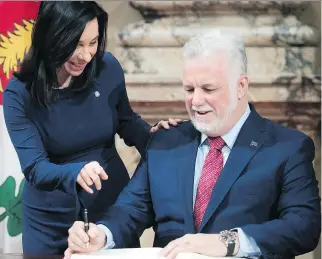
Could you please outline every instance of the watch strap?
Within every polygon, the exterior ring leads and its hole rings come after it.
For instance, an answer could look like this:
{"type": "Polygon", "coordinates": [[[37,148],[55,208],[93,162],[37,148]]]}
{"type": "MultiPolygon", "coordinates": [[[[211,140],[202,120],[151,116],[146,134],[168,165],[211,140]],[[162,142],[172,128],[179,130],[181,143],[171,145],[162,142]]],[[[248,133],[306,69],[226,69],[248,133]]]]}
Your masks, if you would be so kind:
{"type": "Polygon", "coordinates": [[[227,249],[226,257],[227,256],[233,256],[234,254],[235,247],[237,235],[235,231],[225,230],[220,232],[220,239],[225,245],[227,249]]]}
{"type": "Polygon", "coordinates": [[[227,252],[226,256],[233,256],[234,254],[235,246],[235,242],[229,242],[227,246],[227,252]]]}

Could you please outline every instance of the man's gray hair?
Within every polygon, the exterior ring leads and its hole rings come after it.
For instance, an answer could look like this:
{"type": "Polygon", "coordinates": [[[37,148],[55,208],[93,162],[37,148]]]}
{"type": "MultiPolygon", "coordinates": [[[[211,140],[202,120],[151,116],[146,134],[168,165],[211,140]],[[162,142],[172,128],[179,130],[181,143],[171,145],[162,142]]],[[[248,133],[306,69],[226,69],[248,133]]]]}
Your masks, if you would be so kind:
{"type": "Polygon", "coordinates": [[[208,57],[212,55],[215,55],[217,51],[223,50],[228,52],[230,64],[240,71],[235,71],[241,75],[247,75],[247,57],[244,42],[239,36],[228,31],[218,30],[212,30],[205,33],[197,35],[186,42],[183,48],[184,58],[188,58],[208,57]],[[234,66],[237,65],[237,67],[234,66]]]}

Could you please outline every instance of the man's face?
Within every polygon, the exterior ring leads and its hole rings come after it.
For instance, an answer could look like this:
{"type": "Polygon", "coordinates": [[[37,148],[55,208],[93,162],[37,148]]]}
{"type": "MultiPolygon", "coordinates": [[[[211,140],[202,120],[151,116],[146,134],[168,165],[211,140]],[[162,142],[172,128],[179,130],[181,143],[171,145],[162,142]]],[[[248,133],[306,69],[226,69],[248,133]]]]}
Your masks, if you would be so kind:
{"type": "Polygon", "coordinates": [[[217,53],[216,58],[212,57],[193,59],[188,59],[184,61],[183,76],[183,83],[185,95],[185,102],[188,113],[196,129],[204,133],[209,136],[221,136],[229,130],[229,125],[231,125],[231,113],[236,109],[238,101],[237,94],[237,84],[230,87],[228,59],[225,53],[217,53]]]}

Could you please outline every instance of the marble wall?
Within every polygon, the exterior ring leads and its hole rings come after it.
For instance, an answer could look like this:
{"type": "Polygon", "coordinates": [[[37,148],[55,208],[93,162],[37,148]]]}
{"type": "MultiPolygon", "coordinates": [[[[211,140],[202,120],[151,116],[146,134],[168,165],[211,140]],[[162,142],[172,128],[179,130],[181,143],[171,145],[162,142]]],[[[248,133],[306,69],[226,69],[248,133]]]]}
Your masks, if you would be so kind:
{"type": "MultiPolygon", "coordinates": [[[[261,115],[288,126],[297,128],[314,138],[316,144],[317,154],[315,165],[318,179],[321,180],[321,165],[320,130],[317,131],[321,118],[320,103],[321,98],[320,77],[321,2],[287,1],[173,1],[99,1],[110,14],[109,27],[109,44],[108,48],[119,60],[126,74],[127,90],[132,107],[145,119],[152,124],[159,120],[171,117],[186,119],[187,115],[183,103],[182,89],[180,79],[180,71],[182,63],[181,48],[185,41],[197,33],[211,29],[229,29],[241,35],[245,41],[248,53],[250,86],[249,98],[255,105],[261,115]]],[[[131,175],[135,168],[139,158],[137,150],[125,146],[121,139],[117,139],[118,149],[131,175]]],[[[315,259],[321,258],[320,247],[314,252],[300,258],[315,259]]],[[[151,232],[143,237],[143,245],[151,245],[151,232]]]]}

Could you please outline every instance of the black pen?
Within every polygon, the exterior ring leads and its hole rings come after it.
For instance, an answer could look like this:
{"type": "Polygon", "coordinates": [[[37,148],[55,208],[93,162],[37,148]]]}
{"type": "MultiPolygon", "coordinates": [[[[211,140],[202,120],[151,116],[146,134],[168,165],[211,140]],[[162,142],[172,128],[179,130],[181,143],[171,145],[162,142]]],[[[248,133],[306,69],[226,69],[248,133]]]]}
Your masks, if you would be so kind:
{"type": "MultiPolygon", "coordinates": [[[[87,234],[88,234],[89,228],[88,213],[87,209],[84,209],[84,229],[87,234]]],[[[86,247],[90,246],[89,245],[89,243],[86,243],[86,247]]]]}

